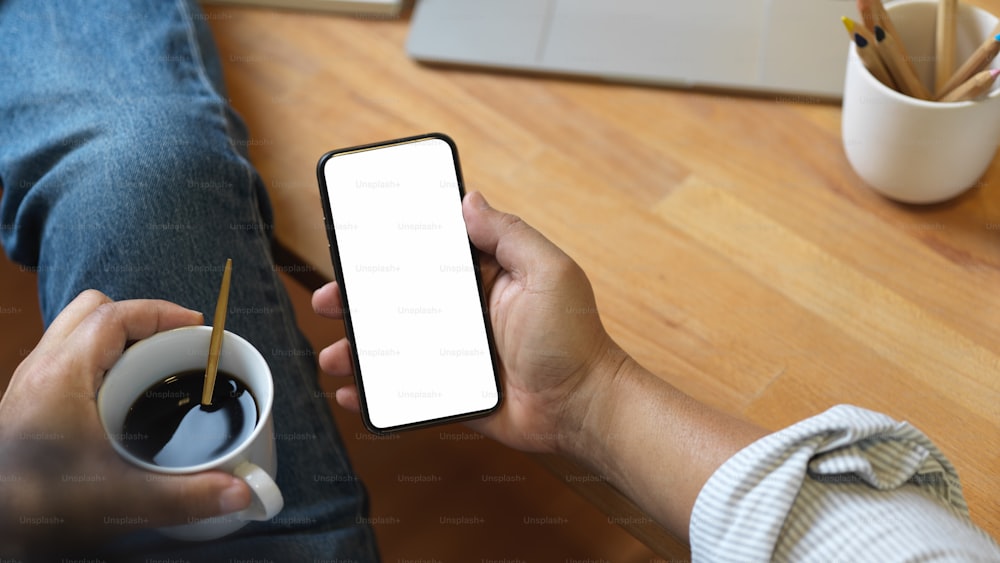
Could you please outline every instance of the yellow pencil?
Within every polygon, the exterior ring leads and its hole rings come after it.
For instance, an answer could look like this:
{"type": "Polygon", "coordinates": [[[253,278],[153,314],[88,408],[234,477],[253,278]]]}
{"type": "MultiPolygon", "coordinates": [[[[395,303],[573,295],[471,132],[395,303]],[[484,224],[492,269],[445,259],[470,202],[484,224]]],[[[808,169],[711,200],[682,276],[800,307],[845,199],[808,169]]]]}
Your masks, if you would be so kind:
{"type": "Polygon", "coordinates": [[[972,100],[990,91],[998,75],[1000,75],[1000,69],[989,69],[978,73],[968,80],[951,91],[944,97],[939,100],[942,102],[954,102],[972,100]]]}
{"type": "Polygon", "coordinates": [[[985,69],[1000,51],[1000,26],[993,30],[994,34],[981,44],[976,50],[952,75],[938,92],[939,97],[944,97],[952,90],[968,80],[977,73],[985,69]]]}
{"type": "Polygon", "coordinates": [[[936,27],[936,41],[935,46],[936,50],[935,71],[935,92],[938,97],[942,94],[942,89],[954,71],[955,43],[955,16],[957,5],[957,0],[939,0],[936,27]]]}
{"type": "Polygon", "coordinates": [[[869,72],[885,85],[893,89],[899,89],[896,85],[877,50],[874,36],[863,26],[858,25],[848,17],[842,17],[842,21],[849,34],[856,45],[856,51],[869,72]]]}
{"type": "Polygon", "coordinates": [[[917,76],[902,50],[899,43],[894,36],[888,33],[881,26],[875,25],[875,35],[881,56],[894,80],[899,87],[899,91],[905,94],[919,99],[928,100],[932,99],[931,94],[917,76]]]}

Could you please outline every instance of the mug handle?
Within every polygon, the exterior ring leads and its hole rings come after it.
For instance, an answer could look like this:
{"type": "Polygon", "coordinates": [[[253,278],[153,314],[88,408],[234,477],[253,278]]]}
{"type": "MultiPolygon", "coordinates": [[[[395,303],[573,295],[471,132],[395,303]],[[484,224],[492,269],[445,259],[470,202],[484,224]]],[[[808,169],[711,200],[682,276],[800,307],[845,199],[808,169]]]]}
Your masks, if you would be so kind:
{"type": "Polygon", "coordinates": [[[282,495],[272,477],[260,467],[248,461],[244,461],[234,469],[233,473],[236,477],[244,480],[251,489],[252,499],[250,507],[235,515],[240,520],[263,521],[269,520],[275,516],[282,510],[284,503],[282,495]]]}

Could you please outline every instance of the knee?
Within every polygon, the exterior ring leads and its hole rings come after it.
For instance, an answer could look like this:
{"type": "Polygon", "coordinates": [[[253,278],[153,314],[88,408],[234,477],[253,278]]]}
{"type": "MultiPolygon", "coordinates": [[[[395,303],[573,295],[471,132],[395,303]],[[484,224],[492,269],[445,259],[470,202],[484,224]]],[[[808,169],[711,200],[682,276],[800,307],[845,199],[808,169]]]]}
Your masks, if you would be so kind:
{"type": "Polygon", "coordinates": [[[134,101],[104,111],[86,126],[75,128],[74,142],[59,146],[57,151],[35,159],[38,180],[18,196],[16,227],[9,233],[20,262],[37,268],[43,312],[49,320],[76,294],[88,287],[100,288],[115,300],[139,295],[183,298],[170,292],[183,273],[174,270],[220,263],[218,254],[242,244],[257,249],[266,247],[259,234],[269,233],[271,217],[263,185],[232,137],[224,106],[211,100],[185,99],[171,100],[152,96],[147,100],[134,101]],[[232,226],[248,226],[240,231],[232,226]]]}
{"type": "Polygon", "coordinates": [[[248,200],[253,198],[254,173],[230,132],[229,121],[220,105],[193,101],[177,103],[144,104],[147,108],[131,110],[125,119],[118,120],[116,128],[108,132],[109,144],[106,150],[108,183],[104,188],[127,199],[150,199],[158,205],[177,206],[187,210],[196,205],[218,205],[219,199],[238,195],[248,200]]]}
{"type": "Polygon", "coordinates": [[[77,222],[99,227],[102,236],[174,236],[178,230],[202,230],[216,222],[270,220],[263,189],[257,176],[230,133],[228,120],[220,104],[190,100],[168,102],[154,99],[150,102],[135,104],[107,118],[102,133],[81,144],[68,159],[76,170],[58,181],[60,205],[74,215],[77,222]]]}

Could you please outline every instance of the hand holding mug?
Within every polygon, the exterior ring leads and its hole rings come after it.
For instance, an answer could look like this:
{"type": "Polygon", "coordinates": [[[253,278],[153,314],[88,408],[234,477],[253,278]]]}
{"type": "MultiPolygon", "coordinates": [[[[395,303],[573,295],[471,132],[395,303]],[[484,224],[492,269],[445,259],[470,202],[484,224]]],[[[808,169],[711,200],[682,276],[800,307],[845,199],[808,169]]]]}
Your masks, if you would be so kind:
{"type": "Polygon", "coordinates": [[[105,373],[116,363],[128,342],[143,339],[160,332],[203,322],[201,314],[164,301],[144,300],[114,302],[99,292],[91,290],[83,292],[58,315],[33,351],[16,370],[0,403],[0,491],[6,507],[0,520],[0,545],[19,546],[31,550],[58,538],[60,545],[84,541],[93,542],[137,528],[167,526],[244,510],[251,504],[251,492],[244,480],[223,471],[215,470],[163,479],[122,459],[108,442],[94,400],[105,373]]]}

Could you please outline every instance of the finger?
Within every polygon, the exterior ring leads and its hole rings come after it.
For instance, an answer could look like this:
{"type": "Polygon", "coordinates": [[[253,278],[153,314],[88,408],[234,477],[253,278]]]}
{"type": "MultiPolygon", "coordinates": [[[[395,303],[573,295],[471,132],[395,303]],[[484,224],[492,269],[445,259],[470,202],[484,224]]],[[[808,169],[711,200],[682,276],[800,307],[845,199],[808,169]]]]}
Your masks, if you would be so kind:
{"type": "Polygon", "coordinates": [[[320,351],[318,358],[319,364],[324,373],[334,376],[349,376],[353,374],[353,368],[351,356],[350,345],[346,338],[342,338],[320,351]]]}
{"type": "Polygon", "coordinates": [[[536,230],[516,216],[493,209],[479,192],[470,192],[463,202],[463,213],[470,239],[477,248],[496,257],[498,264],[505,270],[518,274],[534,271],[556,261],[569,260],[568,256],[536,230]]]}
{"type": "Polygon", "coordinates": [[[335,398],[338,404],[347,410],[356,414],[360,414],[361,410],[360,403],[360,398],[358,390],[355,385],[347,385],[336,390],[335,398]]]}
{"type": "Polygon", "coordinates": [[[248,507],[251,502],[251,492],[249,486],[241,479],[220,471],[213,471],[189,475],[167,475],[142,472],[141,482],[136,482],[137,494],[133,496],[137,505],[133,514],[147,512],[148,526],[155,527],[188,523],[196,519],[203,519],[239,511],[248,507]],[[156,507],[154,512],[147,507],[156,507]]]}
{"type": "Polygon", "coordinates": [[[492,217],[498,212],[492,208],[481,193],[476,191],[466,193],[462,203],[462,211],[470,239],[476,247],[490,255],[495,255],[499,234],[491,224],[492,217]]]}
{"type": "Polygon", "coordinates": [[[314,312],[321,316],[329,318],[338,319],[343,318],[343,310],[341,297],[338,283],[334,281],[326,284],[315,291],[312,296],[312,305],[314,312]]]}
{"type": "Polygon", "coordinates": [[[202,314],[169,302],[160,300],[130,300],[126,301],[104,303],[95,308],[78,324],[60,348],[60,353],[78,369],[75,374],[70,370],[51,370],[51,372],[72,376],[72,380],[89,379],[90,391],[96,391],[101,376],[118,360],[128,341],[142,339],[159,332],[185,326],[201,324],[203,320],[202,314]],[[81,371],[92,375],[91,379],[77,377],[81,371]]]}
{"type": "Polygon", "coordinates": [[[91,313],[101,305],[113,302],[110,298],[97,290],[89,289],[82,292],[63,308],[46,330],[38,346],[54,343],[60,343],[91,313]]]}
{"type": "Polygon", "coordinates": [[[54,526],[48,532],[25,530],[27,542],[49,541],[58,533],[61,541],[58,550],[75,546],[95,546],[104,540],[137,528],[152,528],[181,524],[244,510],[251,504],[251,490],[246,482],[220,470],[188,475],[168,475],[143,471],[116,457],[109,447],[102,448],[78,443],[82,451],[63,458],[66,451],[47,447],[43,453],[44,459],[32,460],[36,470],[29,481],[28,513],[52,515],[54,526]],[[85,480],[67,479],[68,476],[88,476],[85,480]]]}

